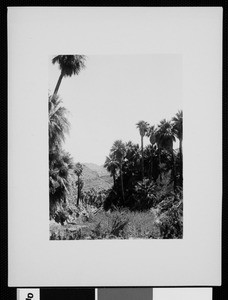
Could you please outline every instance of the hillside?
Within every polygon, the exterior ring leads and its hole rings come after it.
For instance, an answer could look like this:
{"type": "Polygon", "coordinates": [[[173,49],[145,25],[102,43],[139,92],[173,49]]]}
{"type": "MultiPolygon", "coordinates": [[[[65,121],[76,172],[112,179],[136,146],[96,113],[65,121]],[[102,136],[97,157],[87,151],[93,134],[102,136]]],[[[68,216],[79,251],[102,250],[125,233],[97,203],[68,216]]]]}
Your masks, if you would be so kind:
{"type": "Polygon", "coordinates": [[[84,165],[93,171],[98,172],[96,173],[100,176],[105,176],[109,175],[109,172],[102,166],[104,165],[98,165],[94,163],[83,163],[83,165],[84,165]]]}
{"type": "Polygon", "coordinates": [[[106,169],[102,166],[97,165],[93,163],[83,163],[83,170],[82,177],[84,184],[83,190],[86,191],[92,188],[93,188],[97,191],[103,190],[104,189],[106,190],[112,187],[113,183],[113,181],[106,169]]]}

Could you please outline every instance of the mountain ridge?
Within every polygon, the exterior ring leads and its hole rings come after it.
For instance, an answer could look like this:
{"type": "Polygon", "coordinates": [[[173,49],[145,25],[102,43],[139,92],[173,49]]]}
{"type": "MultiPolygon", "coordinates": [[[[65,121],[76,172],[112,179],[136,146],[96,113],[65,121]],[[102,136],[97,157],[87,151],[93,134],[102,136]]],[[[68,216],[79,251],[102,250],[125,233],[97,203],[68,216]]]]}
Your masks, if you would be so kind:
{"type": "Polygon", "coordinates": [[[100,166],[94,163],[82,163],[83,168],[82,175],[81,177],[84,183],[83,190],[87,191],[91,189],[92,188],[96,190],[97,191],[106,190],[111,188],[113,184],[113,181],[111,177],[109,172],[103,166],[100,166]]]}

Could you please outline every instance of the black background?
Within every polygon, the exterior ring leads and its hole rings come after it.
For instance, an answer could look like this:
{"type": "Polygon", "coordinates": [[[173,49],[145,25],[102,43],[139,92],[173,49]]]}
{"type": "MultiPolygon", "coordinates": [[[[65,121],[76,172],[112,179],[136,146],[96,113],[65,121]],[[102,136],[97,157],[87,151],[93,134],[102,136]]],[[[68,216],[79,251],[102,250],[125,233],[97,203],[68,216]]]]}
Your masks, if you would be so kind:
{"type": "Polygon", "coordinates": [[[40,291],[40,299],[43,300],[53,300],[51,299],[58,300],[94,300],[95,298],[95,291],[93,288],[89,289],[90,288],[84,289],[77,289],[73,288],[71,289],[63,288],[59,289],[49,288],[42,288],[40,291]]]}

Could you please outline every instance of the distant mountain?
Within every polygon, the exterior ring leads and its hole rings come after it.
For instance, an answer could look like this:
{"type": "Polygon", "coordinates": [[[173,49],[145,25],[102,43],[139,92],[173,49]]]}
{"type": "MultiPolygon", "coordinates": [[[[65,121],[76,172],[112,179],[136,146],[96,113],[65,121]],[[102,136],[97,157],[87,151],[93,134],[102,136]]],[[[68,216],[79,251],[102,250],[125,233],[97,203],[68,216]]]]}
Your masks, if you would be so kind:
{"type": "Polygon", "coordinates": [[[104,165],[98,165],[94,163],[86,163],[82,164],[84,165],[93,171],[97,172],[99,176],[105,176],[109,175],[109,172],[102,166],[104,165]]]}
{"type": "Polygon", "coordinates": [[[112,178],[105,168],[102,166],[97,165],[93,163],[85,163],[81,164],[83,165],[82,179],[84,183],[83,190],[86,191],[92,188],[93,188],[97,191],[100,191],[104,189],[106,190],[111,188],[113,184],[113,182],[112,178]]]}

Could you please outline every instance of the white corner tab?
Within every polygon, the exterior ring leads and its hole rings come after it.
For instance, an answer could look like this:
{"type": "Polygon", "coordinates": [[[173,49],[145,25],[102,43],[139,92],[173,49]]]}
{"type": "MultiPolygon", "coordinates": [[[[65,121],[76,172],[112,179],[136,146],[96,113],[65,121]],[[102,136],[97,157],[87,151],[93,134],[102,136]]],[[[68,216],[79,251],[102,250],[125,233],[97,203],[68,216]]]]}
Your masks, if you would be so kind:
{"type": "Polygon", "coordinates": [[[40,289],[35,289],[26,288],[22,289],[17,289],[17,300],[40,300],[40,289]]]}

